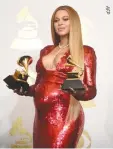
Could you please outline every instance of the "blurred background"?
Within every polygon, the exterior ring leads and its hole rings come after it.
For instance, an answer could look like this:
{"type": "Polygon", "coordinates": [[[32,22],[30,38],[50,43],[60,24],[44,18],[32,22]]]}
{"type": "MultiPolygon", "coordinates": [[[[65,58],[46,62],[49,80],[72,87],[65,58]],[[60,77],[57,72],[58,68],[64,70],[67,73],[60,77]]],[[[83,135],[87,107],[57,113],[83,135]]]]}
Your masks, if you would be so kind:
{"type": "Polygon", "coordinates": [[[9,75],[13,75],[16,69],[22,69],[17,63],[18,58],[24,55],[30,55],[33,59],[33,63],[29,67],[29,75],[33,76],[29,80],[29,84],[34,84],[36,76],[36,70],[35,70],[37,59],[38,61],[40,50],[45,46],[53,44],[51,37],[51,17],[53,12],[58,6],[63,5],[70,5],[79,13],[81,21],[82,26],[83,40],[84,45],[88,45],[94,48],[97,58],[97,96],[93,100],[85,102],[81,102],[84,109],[85,115],[85,124],[84,131],[79,142],[78,147],[83,148],[108,148],[113,147],[113,128],[112,130],[113,122],[112,110],[113,108],[113,97],[112,93],[113,83],[113,72],[112,65],[113,46],[112,42],[113,38],[113,0],[97,0],[93,1],[89,0],[54,0],[50,1],[40,0],[11,0],[9,1],[5,0],[0,2],[0,53],[1,51],[0,58],[0,147],[9,148],[32,147],[32,136],[34,113],[34,106],[32,97],[19,96],[13,93],[13,91],[8,89],[3,79],[9,75]]]}

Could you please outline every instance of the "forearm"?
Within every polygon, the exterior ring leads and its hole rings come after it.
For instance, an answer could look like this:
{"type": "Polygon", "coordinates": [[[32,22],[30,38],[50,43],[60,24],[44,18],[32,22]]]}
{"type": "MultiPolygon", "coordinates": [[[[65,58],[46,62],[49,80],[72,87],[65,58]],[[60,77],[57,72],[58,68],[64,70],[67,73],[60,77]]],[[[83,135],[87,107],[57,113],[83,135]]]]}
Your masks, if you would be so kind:
{"type": "Polygon", "coordinates": [[[84,72],[83,80],[82,82],[84,86],[85,90],[83,91],[77,91],[70,93],[77,99],[83,101],[87,101],[92,99],[96,96],[97,92],[96,87],[96,56],[94,50],[92,48],[88,47],[86,50],[86,54],[84,55],[86,55],[84,61],[85,59],[84,72]]]}
{"type": "Polygon", "coordinates": [[[25,94],[25,96],[29,96],[33,97],[35,94],[35,87],[36,85],[35,84],[31,86],[30,85],[29,89],[25,94]]]}
{"type": "Polygon", "coordinates": [[[84,91],[79,91],[71,92],[71,95],[78,100],[83,101],[87,101],[93,99],[96,95],[97,91],[95,86],[86,87],[88,86],[86,86],[84,91]]]}
{"type": "Polygon", "coordinates": [[[35,96],[35,89],[38,84],[39,84],[41,76],[41,75],[38,71],[36,79],[35,84],[31,85],[28,90],[24,95],[27,96],[31,96],[31,97],[35,96]]]}

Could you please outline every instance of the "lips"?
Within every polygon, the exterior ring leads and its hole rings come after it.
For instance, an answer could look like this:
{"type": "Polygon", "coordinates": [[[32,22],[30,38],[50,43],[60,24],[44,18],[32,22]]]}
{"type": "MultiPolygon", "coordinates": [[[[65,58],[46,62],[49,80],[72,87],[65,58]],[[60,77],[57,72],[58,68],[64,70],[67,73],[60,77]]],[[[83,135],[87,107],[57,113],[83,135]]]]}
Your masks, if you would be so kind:
{"type": "Polygon", "coordinates": [[[58,28],[58,31],[61,31],[65,29],[66,28],[58,28]]]}

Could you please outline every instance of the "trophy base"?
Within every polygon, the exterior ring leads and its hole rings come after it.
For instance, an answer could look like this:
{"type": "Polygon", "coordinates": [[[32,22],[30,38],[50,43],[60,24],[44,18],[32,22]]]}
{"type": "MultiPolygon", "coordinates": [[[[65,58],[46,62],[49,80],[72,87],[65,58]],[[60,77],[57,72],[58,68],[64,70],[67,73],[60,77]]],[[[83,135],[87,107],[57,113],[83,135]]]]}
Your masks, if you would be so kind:
{"type": "Polygon", "coordinates": [[[9,86],[7,87],[14,90],[15,89],[20,89],[22,87],[24,91],[28,91],[29,87],[29,84],[25,81],[15,79],[12,75],[7,76],[4,80],[4,82],[9,86]]]}
{"type": "Polygon", "coordinates": [[[69,87],[73,88],[75,90],[84,90],[85,89],[81,81],[82,80],[76,79],[69,80],[71,79],[68,80],[67,78],[62,85],[61,89],[64,90],[69,90],[69,87]]]}

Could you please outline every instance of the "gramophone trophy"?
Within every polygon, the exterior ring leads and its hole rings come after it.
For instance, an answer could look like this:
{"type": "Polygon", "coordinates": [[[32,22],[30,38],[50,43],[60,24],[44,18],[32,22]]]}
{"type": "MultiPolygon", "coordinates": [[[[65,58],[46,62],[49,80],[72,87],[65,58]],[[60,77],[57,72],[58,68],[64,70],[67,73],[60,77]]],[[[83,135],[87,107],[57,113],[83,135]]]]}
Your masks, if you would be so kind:
{"type": "Polygon", "coordinates": [[[80,71],[81,72],[75,72],[77,71],[73,72],[68,72],[67,74],[67,78],[68,79],[64,80],[64,82],[61,87],[63,90],[69,90],[69,88],[71,88],[76,91],[79,90],[84,90],[85,89],[83,83],[82,85],[82,81],[80,79],[81,75],[82,77],[83,71],[79,66],[74,63],[74,61],[72,61],[71,57],[68,57],[67,60],[67,64],[65,65],[69,65],[79,67],[80,71]]]}
{"type": "Polygon", "coordinates": [[[29,87],[29,84],[27,83],[28,75],[28,67],[32,62],[32,57],[25,55],[27,56],[24,56],[20,57],[18,61],[17,60],[17,64],[23,67],[25,69],[21,71],[17,70],[16,69],[14,75],[10,75],[5,78],[4,80],[7,85],[9,88],[14,90],[15,89],[20,89],[22,87],[24,91],[27,91],[29,87]]]}

